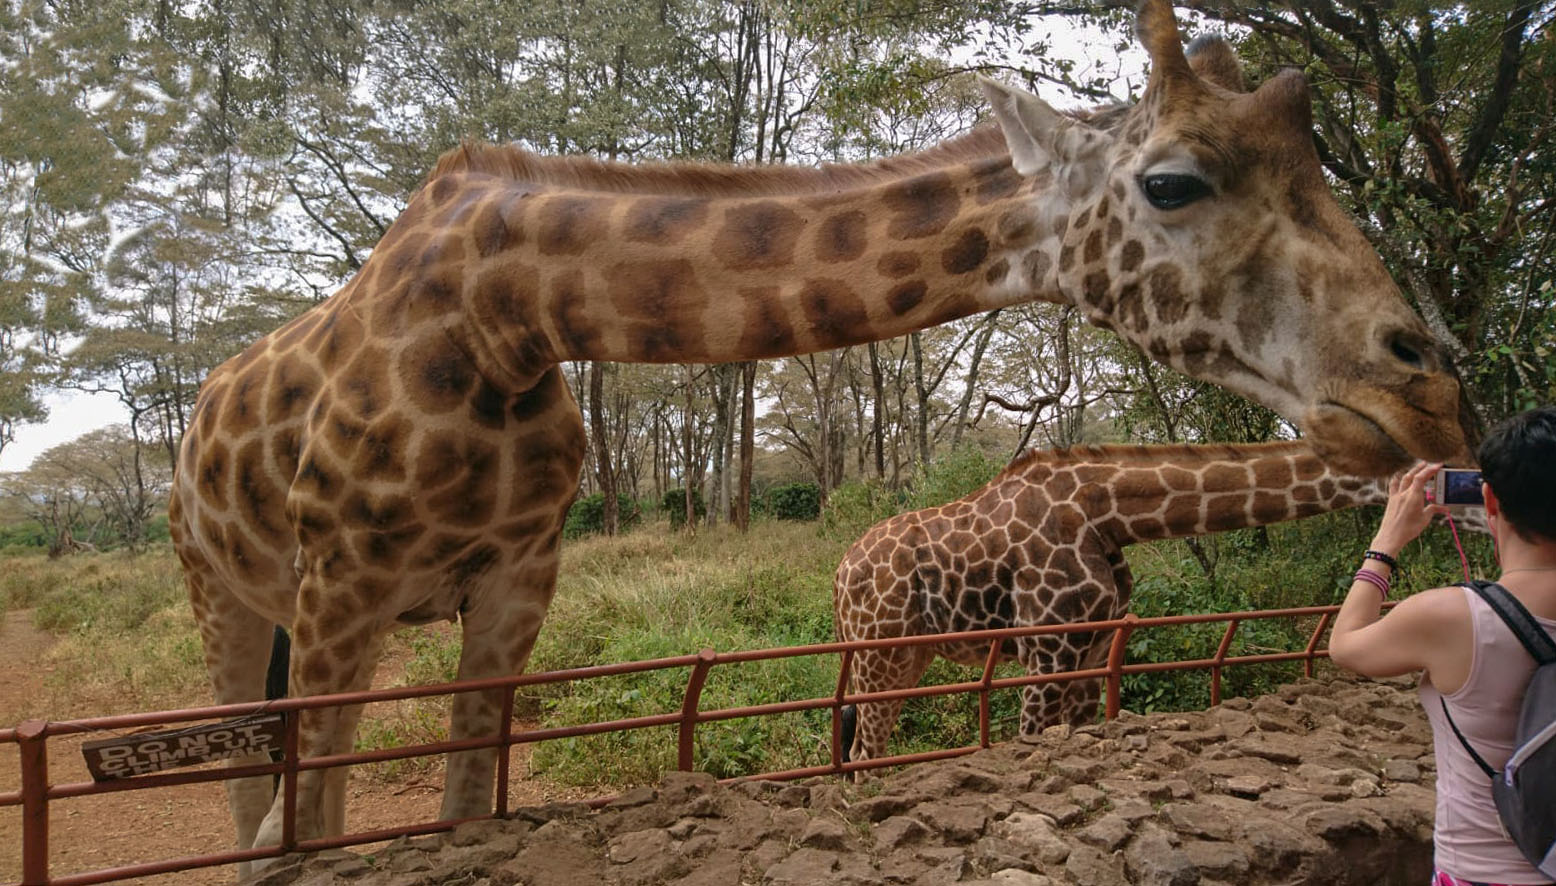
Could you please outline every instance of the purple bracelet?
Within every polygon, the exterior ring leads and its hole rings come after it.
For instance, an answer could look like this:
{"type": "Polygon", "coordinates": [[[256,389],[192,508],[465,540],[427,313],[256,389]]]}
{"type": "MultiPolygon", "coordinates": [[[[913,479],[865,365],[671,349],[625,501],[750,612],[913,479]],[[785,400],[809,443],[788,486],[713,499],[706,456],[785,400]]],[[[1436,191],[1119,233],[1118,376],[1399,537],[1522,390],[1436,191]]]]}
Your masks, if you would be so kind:
{"type": "Polygon", "coordinates": [[[1389,580],[1374,572],[1365,569],[1357,571],[1353,577],[1353,582],[1360,581],[1371,584],[1378,589],[1385,601],[1388,597],[1390,586],[1389,580]]]}

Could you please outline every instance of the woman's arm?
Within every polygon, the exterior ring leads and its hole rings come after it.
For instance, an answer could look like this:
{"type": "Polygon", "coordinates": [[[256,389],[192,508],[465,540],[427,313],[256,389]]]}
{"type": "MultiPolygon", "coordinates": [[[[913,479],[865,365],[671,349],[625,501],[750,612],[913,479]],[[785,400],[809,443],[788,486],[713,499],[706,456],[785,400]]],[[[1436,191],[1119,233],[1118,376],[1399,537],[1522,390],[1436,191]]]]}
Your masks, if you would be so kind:
{"type": "MultiPolygon", "coordinates": [[[[1468,611],[1459,588],[1441,588],[1415,595],[1396,605],[1387,618],[1379,618],[1383,595],[1374,582],[1359,578],[1353,582],[1337,616],[1330,643],[1330,658],[1339,666],[1370,677],[1395,676],[1419,670],[1431,670],[1452,660],[1451,653],[1469,641],[1468,611]]],[[[1424,484],[1441,466],[1423,463],[1390,480],[1390,499],[1370,549],[1394,557],[1429,524],[1434,515],[1447,511],[1443,506],[1428,503],[1424,484]]],[[[1375,559],[1366,559],[1361,568],[1386,584],[1391,577],[1392,567],[1375,559]]]]}

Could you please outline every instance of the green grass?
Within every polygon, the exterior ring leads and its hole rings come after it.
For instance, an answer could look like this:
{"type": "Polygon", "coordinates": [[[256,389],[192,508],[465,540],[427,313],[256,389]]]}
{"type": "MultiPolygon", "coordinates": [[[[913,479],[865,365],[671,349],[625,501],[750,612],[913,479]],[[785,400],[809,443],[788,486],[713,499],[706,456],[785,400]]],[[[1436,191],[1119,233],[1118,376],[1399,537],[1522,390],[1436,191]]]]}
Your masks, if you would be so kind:
{"type": "MultiPolygon", "coordinates": [[[[746,535],[722,526],[689,534],[654,521],[615,538],[592,537],[565,543],[557,593],[528,668],[537,671],[689,654],[705,647],[728,652],[833,640],[831,582],[836,563],[880,506],[868,503],[853,518],[807,523],[763,519],[746,535]]],[[[88,553],[52,561],[40,556],[7,557],[0,572],[0,599],[7,608],[33,608],[37,624],[63,638],[50,654],[50,688],[67,701],[52,717],[202,703],[210,700],[197,638],[171,550],[161,545],[142,555],[88,553]]],[[[1131,609],[1143,616],[1337,603],[1376,523],[1377,513],[1347,512],[1258,531],[1233,532],[1206,543],[1218,562],[1209,578],[1181,540],[1127,548],[1137,583],[1131,609]]],[[[827,760],[831,714],[819,711],[705,724],[697,729],[697,767],[724,776],[816,764],[827,760]]],[[[679,711],[688,671],[684,668],[563,685],[522,690],[515,712],[523,721],[555,726],[679,711]]],[[[537,747],[530,764],[542,777],[566,784],[621,786],[648,781],[676,763],[675,729],[662,727],[621,734],[546,742],[537,747]]],[[[714,668],[702,695],[702,710],[828,696],[836,689],[837,658],[809,656],[714,668]]],[[[975,742],[978,699],[965,695],[913,700],[905,708],[891,750],[900,753],[975,742]]],[[[432,683],[453,680],[458,661],[458,631],[428,628],[402,630],[389,641],[392,683],[432,683]]],[[[435,740],[446,734],[447,702],[426,699],[368,711],[357,741],[360,749],[435,740]]],[[[1127,676],[1123,704],[1136,711],[1197,709],[1208,703],[1208,676],[1203,672],[1127,676]]],[[[1136,632],[1130,643],[1130,661],[1211,657],[1224,628],[1213,625],[1136,632]]],[[[1404,552],[1401,585],[1411,591],[1454,579],[1459,562],[1445,533],[1433,533],[1404,552]]],[[[1312,623],[1250,622],[1239,630],[1232,654],[1304,648],[1312,623]]],[[[1269,665],[1226,670],[1224,696],[1258,694],[1300,674],[1300,665],[1269,665]]],[[[1019,718],[1019,691],[995,693],[992,712],[996,740],[1014,734],[1019,718]]],[[[971,680],[975,670],[937,661],[925,682],[971,680]]],[[[383,765],[372,776],[393,779],[409,774],[413,764],[383,765]]],[[[1472,563],[1491,562],[1485,541],[1471,540],[1472,563]]]]}

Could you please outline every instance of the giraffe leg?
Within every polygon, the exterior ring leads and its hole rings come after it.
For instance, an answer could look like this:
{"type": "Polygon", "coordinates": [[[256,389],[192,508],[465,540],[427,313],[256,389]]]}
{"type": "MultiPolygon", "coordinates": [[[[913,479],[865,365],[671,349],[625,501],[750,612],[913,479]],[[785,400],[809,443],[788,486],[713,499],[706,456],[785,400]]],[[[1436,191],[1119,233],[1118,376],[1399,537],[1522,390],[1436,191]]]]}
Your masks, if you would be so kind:
{"type": "MultiPolygon", "coordinates": [[[[557,569],[556,540],[559,530],[552,530],[550,541],[539,547],[542,553],[519,563],[515,571],[499,571],[473,607],[462,614],[463,638],[458,675],[459,680],[515,675],[524,669],[545,616],[554,589],[557,569]]],[[[491,813],[497,748],[454,753],[449,756],[440,818],[449,820],[491,813]]],[[[503,694],[511,689],[478,693],[463,693],[454,699],[451,716],[450,740],[495,736],[500,731],[503,694]]]]}
{"type": "MultiPolygon", "coordinates": [[[[325,770],[323,784],[323,800],[322,807],[324,836],[337,836],[345,833],[346,786],[350,771],[349,766],[325,770]]],[[[335,723],[336,734],[330,742],[331,746],[349,751],[354,748],[356,731],[363,709],[363,705],[352,705],[340,709],[340,715],[335,723]]],[[[356,677],[344,691],[362,691],[370,688],[382,650],[383,636],[375,633],[365,654],[365,666],[358,669],[356,677]]]]}
{"type": "MultiPolygon", "coordinates": [[[[1092,699],[1095,703],[1097,681],[1089,680],[1023,686],[1020,733],[1025,737],[1035,736],[1047,727],[1070,721],[1066,717],[1074,707],[1071,697],[1077,693],[1084,695],[1084,690],[1076,687],[1092,686],[1092,699]]],[[[1017,658],[1028,675],[1068,672],[1082,667],[1084,647],[1078,650],[1063,636],[1022,637],[1017,643],[1017,658]]]]}
{"type": "MultiPolygon", "coordinates": [[[[215,579],[193,566],[184,570],[201,637],[206,665],[218,705],[263,700],[274,627],[268,619],[254,612],[217,586],[215,579]]],[[[225,781],[229,808],[235,824],[237,849],[247,849],[253,846],[262,821],[271,807],[275,794],[274,780],[270,775],[225,781]]],[[[228,767],[259,765],[271,762],[266,755],[254,754],[228,760],[228,767]]],[[[251,862],[238,865],[240,878],[250,873],[251,862]]]]}
{"type": "MultiPolygon", "coordinates": [[[[925,647],[901,647],[889,649],[862,650],[856,655],[850,682],[855,693],[911,688],[917,684],[934,658],[933,651],[925,647]]],[[[850,755],[852,761],[877,759],[886,755],[887,742],[903,707],[903,699],[894,701],[862,703],[858,705],[857,727],[850,755]]],[[[863,772],[855,772],[855,781],[859,780],[863,772]]]]}
{"type": "MultiPolygon", "coordinates": [[[[324,695],[367,687],[377,664],[381,630],[369,603],[382,593],[382,588],[366,578],[350,581],[337,579],[327,582],[306,567],[298,596],[299,605],[294,622],[290,687],[292,696],[324,695]],[[328,599],[328,606],[311,602],[328,599]]],[[[347,769],[302,771],[297,776],[296,837],[301,840],[336,833],[344,826],[344,791],[347,769]]],[[[304,759],[350,752],[360,706],[344,706],[299,712],[299,753],[304,759]]],[[[278,795],[266,814],[255,839],[255,846],[275,845],[280,842],[284,812],[282,798],[278,795]]],[[[269,862],[257,862],[256,870],[269,862]]]]}

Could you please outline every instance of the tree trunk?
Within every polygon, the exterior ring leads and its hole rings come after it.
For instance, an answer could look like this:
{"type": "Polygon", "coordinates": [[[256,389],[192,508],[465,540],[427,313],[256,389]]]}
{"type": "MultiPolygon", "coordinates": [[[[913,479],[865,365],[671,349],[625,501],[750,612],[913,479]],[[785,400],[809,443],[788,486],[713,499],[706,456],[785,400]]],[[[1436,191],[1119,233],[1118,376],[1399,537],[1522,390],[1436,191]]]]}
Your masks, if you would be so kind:
{"type": "Polygon", "coordinates": [[[751,489],[753,470],[754,444],[754,383],[758,364],[755,360],[742,363],[741,406],[741,424],[739,448],[740,472],[733,519],[736,526],[742,531],[748,530],[750,523],[751,489]]]}
{"type": "Polygon", "coordinates": [[[875,466],[877,479],[885,481],[885,465],[883,417],[882,413],[885,399],[883,375],[879,357],[878,342],[869,342],[868,347],[874,399],[872,413],[872,435],[875,454],[875,466]]]}
{"type": "Polygon", "coordinates": [[[617,535],[619,524],[619,505],[617,500],[615,474],[612,463],[612,450],[604,414],[603,380],[605,364],[592,361],[589,365],[589,406],[591,430],[593,434],[597,477],[600,490],[603,496],[603,528],[606,535],[617,535]]]}

